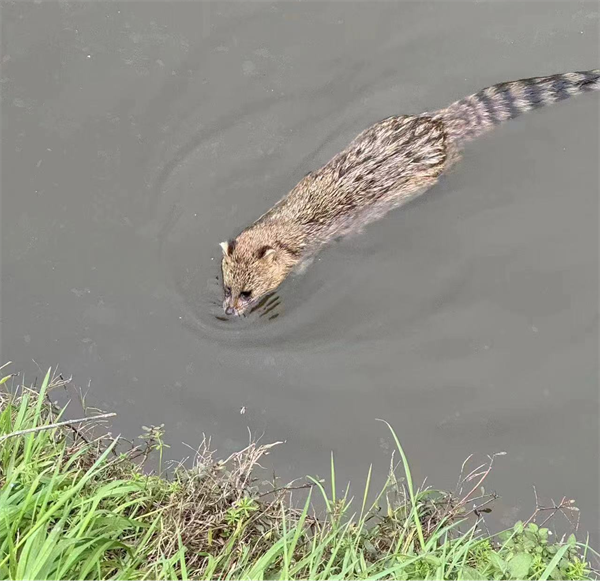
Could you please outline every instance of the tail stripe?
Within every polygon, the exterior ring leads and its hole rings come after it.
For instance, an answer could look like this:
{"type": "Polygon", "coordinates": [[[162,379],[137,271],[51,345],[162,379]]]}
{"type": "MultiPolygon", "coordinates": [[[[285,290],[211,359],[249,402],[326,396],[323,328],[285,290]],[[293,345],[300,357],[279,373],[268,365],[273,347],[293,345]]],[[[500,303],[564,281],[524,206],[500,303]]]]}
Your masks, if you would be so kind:
{"type": "MultiPolygon", "coordinates": [[[[504,96],[504,101],[507,112],[506,118],[509,119],[517,115],[519,111],[517,105],[515,96],[510,89],[507,82],[499,87],[499,93],[504,96]]],[[[502,119],[498,121],[505,120],[502,119]]]]}
{"type": "Polygon", "coordinates": [[[483,126],[488,123],[489,123],[487,110],[485,109],[483,105],[475,96],[470,96],[472,97],[468,98],[469,109],[475,119],[478,126],[483,126]]]}
{"type": "Polygon", "coordinates": [[[552,90],[554,94],[548,95],[552,98],[553,97],[555,98],[549,102],[554,102],[561,101],[566,99],[576,92],[576,84],[566,77],[557,76],[552,84],[552,90]]]}
{"type": "Polygon", "coordinates": [[[488,113],[488,117],[490,121],[494,125],[502,121],[505,117],[505,112],[503,109],[501,95],[497,87],[489,87],[488,89],[481,92],[484,102],[484,106],[488,113]]]}
{"type": "Polygon", "coordinates": [[[497,122],[496,121],[496,113],[494,103],[494,96],[493,91],[482,91],[480,95],[476,98],[482,106],[484,113],[486,118],[493,123],[497,122]]]}
{"type": "MultiPolygon", "coordinates": [[[[541,84],[537,83],[529,82],[526,86],[526,97],[528,101],[532,104],[532,108],[535,109],[543,106],[547,103],[551,103],[554,102],[554,99],[550,92],[544,90],[541,84]]],[[[518,112],[514,115],[517,116],[518,112]]]]}

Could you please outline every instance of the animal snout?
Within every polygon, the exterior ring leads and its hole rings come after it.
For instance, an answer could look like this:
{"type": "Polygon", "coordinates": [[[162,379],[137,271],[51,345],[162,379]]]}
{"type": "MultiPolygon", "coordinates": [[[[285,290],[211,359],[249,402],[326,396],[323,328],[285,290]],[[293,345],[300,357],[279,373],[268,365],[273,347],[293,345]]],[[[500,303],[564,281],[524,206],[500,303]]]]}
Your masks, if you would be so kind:
{"type": "Polygon", "coordinates": [[[230,315],[232,315],[236,313],[235,309],[231,306],[227,306],[225,309],[225,314],[229,316],[230,315]]]}

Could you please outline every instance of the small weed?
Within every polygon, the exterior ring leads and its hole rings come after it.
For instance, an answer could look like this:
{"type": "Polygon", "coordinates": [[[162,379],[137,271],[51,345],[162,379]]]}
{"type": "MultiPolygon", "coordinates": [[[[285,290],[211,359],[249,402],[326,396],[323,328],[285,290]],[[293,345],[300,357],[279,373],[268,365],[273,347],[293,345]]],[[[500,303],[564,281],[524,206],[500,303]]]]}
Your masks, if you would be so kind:
{"type": "Polygon", "coordinates": [[[259,507],[256,501],[248,497],[243,497],[243,498],[235,502],[233,506],[226,511],[226,521],[228,524],[236,526],[249,518],[251,514],[258,510],[259,507]]]}

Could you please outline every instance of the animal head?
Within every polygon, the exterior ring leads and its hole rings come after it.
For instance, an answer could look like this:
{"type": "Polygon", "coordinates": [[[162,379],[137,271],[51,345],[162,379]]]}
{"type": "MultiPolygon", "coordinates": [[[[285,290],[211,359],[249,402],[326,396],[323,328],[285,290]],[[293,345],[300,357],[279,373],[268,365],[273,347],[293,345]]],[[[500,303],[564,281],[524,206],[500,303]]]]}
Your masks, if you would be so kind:
{"type": "Polygon", "coordinates": [[[244,231],[237,239],[220,243],[223,252],[222,263],[223,286],[224,294],[223,307],[227,315],[242,315],[250,307],[282,283],[299,259],[297,254],[267,238],[263,235],[244,231]]]}

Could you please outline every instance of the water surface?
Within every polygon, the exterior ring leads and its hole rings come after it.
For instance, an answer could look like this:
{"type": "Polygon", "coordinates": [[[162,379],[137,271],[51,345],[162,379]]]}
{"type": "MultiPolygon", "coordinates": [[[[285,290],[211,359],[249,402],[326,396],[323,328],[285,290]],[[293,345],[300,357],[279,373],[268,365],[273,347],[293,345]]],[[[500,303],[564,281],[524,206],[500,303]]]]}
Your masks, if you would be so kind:
{"type": "Polygon", "coordinates": [[[394,446],[379,417],[394,425],[411,459],[416,479],[452,488],[465,456],[506,451],[488,485],[503,495],[495,514],[504,523],[532,512],[534,483],[543,498],[574,497],[582,510],[583,529],[596,531],[598,516],[598,95],[587,95],[510,123],[468,148],[462,162],[426,196],[322,253],[307,272],[282,286],[277,306],[266,316],[231,322],[218,319],[220,242],[249,224],[311,170],[324,163],[360,131],[385,116],[434,109],[490,84],[516,78],[598,67],[598,6],[573,1],[552,3],[326,2],[313,3],[209,2],[4,2],[2,15],[2,361],[10,359],[31,378],[55,363],[89,393],[94,405],[119,414],[114,430],[135,438],[143,425],[165,423],[171,458],[182,458],[207,432],[222,455],[245,446],[249,431],[267,441],[286,440],[271,459],[284,479],[328,471],[330,450],[335,452],[339,482],[361,482],[371,462],[381,482],[394,446]]]}

